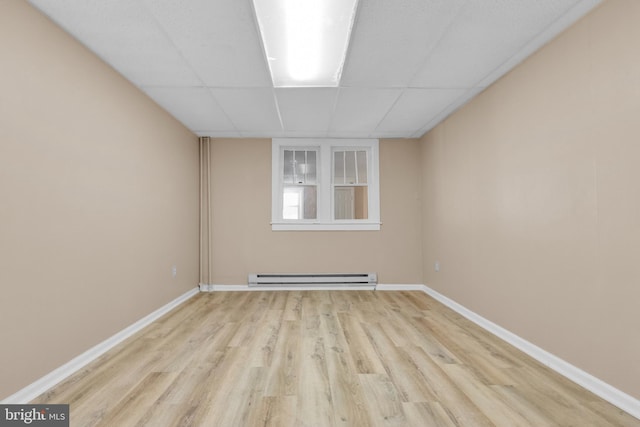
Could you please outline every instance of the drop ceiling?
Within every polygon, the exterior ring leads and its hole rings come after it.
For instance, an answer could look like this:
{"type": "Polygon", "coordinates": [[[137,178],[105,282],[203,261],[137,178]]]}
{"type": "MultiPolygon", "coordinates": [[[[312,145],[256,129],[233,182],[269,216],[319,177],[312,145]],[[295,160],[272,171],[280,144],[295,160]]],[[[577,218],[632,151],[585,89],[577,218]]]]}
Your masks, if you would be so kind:
{"type": "Polygon", "coordinates": [[[340,84],[331,88],[273,88],[251,0],[29,0],[34,5],[149,96],[197,135],[217,137],[326,137],[349,138],[419,137],[437,124],[597,5],[601,0],[360,0],[340,84]]]}

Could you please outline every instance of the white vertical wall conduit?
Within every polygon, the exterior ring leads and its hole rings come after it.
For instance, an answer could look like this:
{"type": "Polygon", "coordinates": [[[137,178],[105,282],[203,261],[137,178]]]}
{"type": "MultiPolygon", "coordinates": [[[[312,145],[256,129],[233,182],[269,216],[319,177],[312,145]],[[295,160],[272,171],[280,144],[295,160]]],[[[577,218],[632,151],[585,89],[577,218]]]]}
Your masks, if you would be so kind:
{"type": "Polygon", "coordinates": [[[211,259],[210,252],[212,244],[211,221],[211,203],[210,186],[211,172],[210,167],[211,141],[210,137],[199,137],[199,144],[200,168],[200,286],[201,290],[207,290],[211,280],[211,259]]]}

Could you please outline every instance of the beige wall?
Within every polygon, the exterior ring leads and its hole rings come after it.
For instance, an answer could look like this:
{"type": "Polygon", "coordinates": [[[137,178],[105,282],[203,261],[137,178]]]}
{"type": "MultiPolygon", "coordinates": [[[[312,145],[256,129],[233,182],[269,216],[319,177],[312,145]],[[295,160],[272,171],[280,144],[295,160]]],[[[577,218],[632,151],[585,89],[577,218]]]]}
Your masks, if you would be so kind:
{"type": "Polygon", "coordinates": [[[198,279],[198,157],[197,138],[62,31],[30,7],[26,1],[0,1],[0,348],[0,399],[10,395],[197,285],[198,279]],[[177,278],[171,278],[171,265],[177,265],[177,278]]]}
{"type": "Polygon", "coordinates": [[[380,231],[325,232],[271,231],[271,139],[218,139],[212,141],[211,159],[212,235],[212,284],[246,284],[248,273],[282,272],[286,273],[309,272],[377,272],[381,283],[422,283],[420,262],[421,246],[419,207],[419,145],[417,140],[380,140],[380,190],[382,227],[380,231]]]}
{"type": "Polygon", "coordinates": [[[640,399],[640,310],[640,122],[640,57],[636,41],[640,39],[640,2],[633,0],[609,0],[424,137],[422,143],[423,190],[424,280],[430,286],[489,319],[635,397],[640,399]],[[432,266],[439,260],[442,270],[437,274],[432,266]]]}

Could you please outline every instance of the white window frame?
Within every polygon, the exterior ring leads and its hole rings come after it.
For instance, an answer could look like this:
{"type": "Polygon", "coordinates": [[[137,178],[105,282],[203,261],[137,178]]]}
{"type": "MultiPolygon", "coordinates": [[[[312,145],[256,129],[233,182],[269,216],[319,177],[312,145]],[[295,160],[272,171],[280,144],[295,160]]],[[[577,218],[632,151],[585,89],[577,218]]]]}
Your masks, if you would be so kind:
{"type": "Polygon", "coordinates": [[[272,143],[272,219],[271,223],[273,231],[281,231],[304,230],[308,231],[343,230],[380,230],[379,163],[379,139],[341,139],[273,138],[272,143]],[[317,149],[317,218],[312,220],[286,220],[282,218],[283,176],[283,153],[285,149],[289,150],[296,149],[317,149]],[[367,150],[368,170],[367,182],[368,188],[368,219],[340,220],[334,220],[333,193],[333,150],[367,150]]]}

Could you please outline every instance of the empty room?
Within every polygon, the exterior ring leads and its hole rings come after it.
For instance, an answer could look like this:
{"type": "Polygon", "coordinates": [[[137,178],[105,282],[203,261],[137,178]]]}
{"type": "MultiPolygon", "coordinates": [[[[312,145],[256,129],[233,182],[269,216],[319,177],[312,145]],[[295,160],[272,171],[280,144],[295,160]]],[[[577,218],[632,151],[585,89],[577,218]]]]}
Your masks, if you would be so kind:
{"type": "Polygon", "coordinates": [[[119,426],[640,426],[640,0],[108,0],[0,0],[0,425],[119,426]]]}

